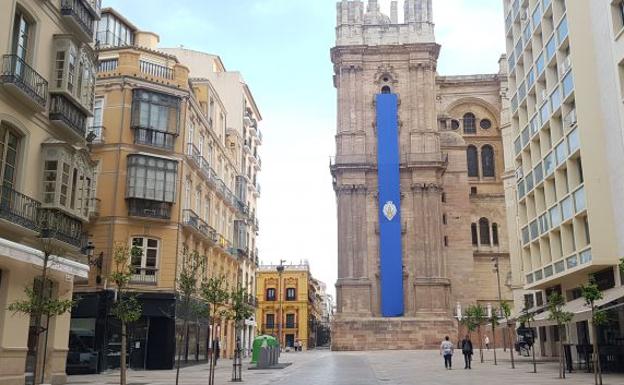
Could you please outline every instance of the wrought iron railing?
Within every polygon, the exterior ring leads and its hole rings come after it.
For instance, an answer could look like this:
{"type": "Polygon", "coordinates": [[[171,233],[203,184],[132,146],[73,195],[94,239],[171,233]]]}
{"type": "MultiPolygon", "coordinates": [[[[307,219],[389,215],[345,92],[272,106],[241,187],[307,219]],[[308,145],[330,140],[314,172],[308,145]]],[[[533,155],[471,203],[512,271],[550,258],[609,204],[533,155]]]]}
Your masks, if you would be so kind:
{"type": "Polygon", "coordinates": [[[86,114],[77,107],[63,95],[59,94],[55,94],[51,96],[49,116],[50,121],[60,121],[67,125],[81,137],[85,137],[86,133],[86,122],[87,118],[86,114]]]}
{"type": "Polygon", "coordinates": [[[174,70],[165,66],[159,64],[148,62],[140,59],[140,69],[143,74],[166,79],[173,80],[174,76],[174,70]]]}
{"type": "Polygon", "coordinates": [[[41,203],[15,190],[11,187],[7,185],[3,185],[0,189],[0,218],[34,231],[38,231],[38,211],[41,203]]]}
{"type": "Polygon", "coordinates": [[[58,209],[46,208],[41,208],[38,212],[38,218],[41,238],[48,239],[55,239],[63,242],[78,248],[82,248],[86,243],[85,234],[83,230],[83,223],[79,220],[70,216],[58,209]]]}
{"type": "Polygon", "coordinates": [[[147,145],[162,148],[168,150],[173,150],[175,142],[176,135],[168,132],[165,132],[147,128],[134,127],[134,143],[136,144],[147,145]]]}
{"type": "Polygon", "coordinates": [[[88,5],[84,3],[84,0],[61,0],[61,14],[64,16],[71,16],[80,27],[87,37],[88,36],[92,41],[94,32],[95,17],[92,9],[88,5]]]}
{"type": "Polygon", "coordinates": [[[192,227],[206,237],[211,240],[215,238],[216,231],[210,226],[202,219],[192,210],[187,209],[183,211],[183,221],[184,225],[192,227]]]}
{"type": "Polygon", "coordinates": [[[17,86],[38,104],[45,109],[47,101],[48,89],[48,82],[21,58],[15,54],[3,55],[2,68],[2,72],[0,76],[0,80],[4,83],[11,83],[17,86]]]}
{"type": "Polygon", "coordinates": [[[131,198],[132,199],[128,199],[128,208],[129,216],[141,217],[167,220],[171,218],[171,203],[159,202],[147,200],[131,198]]]}
{"type": "Polygon", "coordinates": [[[136,267],[131,267],[133,273],[130,280],[130,284],[139,285],[153,285],[157,284],[157,275],[158,269],[154,268],[150,268],[136,267]]]}

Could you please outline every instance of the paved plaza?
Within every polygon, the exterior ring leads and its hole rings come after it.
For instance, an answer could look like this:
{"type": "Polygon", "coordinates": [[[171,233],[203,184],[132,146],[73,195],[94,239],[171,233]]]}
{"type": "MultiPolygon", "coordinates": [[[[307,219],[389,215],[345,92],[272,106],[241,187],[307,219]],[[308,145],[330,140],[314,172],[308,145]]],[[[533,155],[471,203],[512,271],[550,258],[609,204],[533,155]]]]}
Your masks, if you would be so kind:
{"type": "MultiPolygon", "coordinates": [[[[524,360],[519,361],[515,370],[510,369],[508,357],[494,366],[491,352],[486,353],[486,362],[482,364],[475,362],[471,371],[463,370],[462,356],[456,356],[455,366],[451,372],[444,369],[442,359],[436,351],[409,351],[337,353],[325,350],[300,353],[287,353],[282,356],[281,362],[293,362],[287,369],[271,371],[265,370],[244,370],[243,377],[245,383],[256,385],[375,385],[383,384],[410,385],[420,384],[477,385],[546,385],[555,384],[578,385],[593,385],[593,375],[575,371],[563,382],[557,378],[557,364],[550,362],[539,362],[538,367],[538,374],[533,374],[531,362],[524,360]]],[[[144,372],[130,371],[128,385],[170,385],[174,383],[175,371],[156,371],[144,372]]],[[[88,376],[70,376],[69,385],[109,385],[118,384],[118,373],[113,372],[105,374],[88,376]]],[[[198,365],[183,369],[180,384],[187,385],[207,385],[207,365],[198,365]]],[[[231,361],[221,360],[216,373],[216,384],[228,384],[231,378],[231,361]]],[[[624,385],[624,375],[605,375],[604,385],[624,385]]]]}

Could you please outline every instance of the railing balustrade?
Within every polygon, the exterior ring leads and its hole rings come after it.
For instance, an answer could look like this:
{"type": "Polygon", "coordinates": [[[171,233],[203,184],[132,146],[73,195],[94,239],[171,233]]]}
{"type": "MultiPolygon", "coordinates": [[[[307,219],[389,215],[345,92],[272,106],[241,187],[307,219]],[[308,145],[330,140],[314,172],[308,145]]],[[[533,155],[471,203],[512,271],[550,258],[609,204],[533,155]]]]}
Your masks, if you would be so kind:
{"type": "Polygon", "coordinates": [[[174,70],[165,66],[159,64],[148,62],[140,59],[140,68],[141,72],[147,75],[172,80],[174,79],[174,70]]]}
{"type": "Polygon", "coordinates": [[[48,82],[22,59],[17,55],[13,54],[3,55],[2,66],[2,72],[0,76],[1,83],[9,83],[14,84],[18,87],[43,108],[46,106],[48,93],[48,82]]]}
{"type": "Polygon", "coordinates": [[[34,231],[38,231],[38,211],[41,205],[39,202],[13,189],[11,186],[3,185],[0,189],[0,218],[34,231]]]}

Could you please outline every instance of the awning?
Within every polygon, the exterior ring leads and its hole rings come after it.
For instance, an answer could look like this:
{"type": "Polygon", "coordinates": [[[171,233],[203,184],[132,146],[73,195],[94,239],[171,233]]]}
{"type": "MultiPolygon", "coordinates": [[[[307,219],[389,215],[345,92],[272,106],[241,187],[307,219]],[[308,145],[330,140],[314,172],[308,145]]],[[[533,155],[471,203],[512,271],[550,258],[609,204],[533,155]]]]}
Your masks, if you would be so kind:
{"type": "MultiPolygon", "coordinates": [[[[589,320],[591,317],[591,309],[589,305],[587,305],[584,298],[578,298],[565,304],[563,310],[574,314],[572,321],[574,323],[589,320]]],[[[603,298],[595,303],[596,307],[602,307],[611,303],[624,297],[624,286],[620,286],[609,289],[602,292],[603,298]]],[[[549,320],[550,311],[546,311],[535,316],[535,320],[532,324],[532,326],[547,326],[556,325],[556,322],[549,320]]]]}
{"type": "MultiPolygon", "coordinates": [[[[4,256],[22,262],[42,267],[43,265],[44,253],[39,250],[1,238],[0,239],[0,256],[4,256]]],[[[72,260],[56,256],[51,256],[49,266],[50,269],[74,276],[77,276],[83,278],[88,278],[89,266],[72,260]]]]}

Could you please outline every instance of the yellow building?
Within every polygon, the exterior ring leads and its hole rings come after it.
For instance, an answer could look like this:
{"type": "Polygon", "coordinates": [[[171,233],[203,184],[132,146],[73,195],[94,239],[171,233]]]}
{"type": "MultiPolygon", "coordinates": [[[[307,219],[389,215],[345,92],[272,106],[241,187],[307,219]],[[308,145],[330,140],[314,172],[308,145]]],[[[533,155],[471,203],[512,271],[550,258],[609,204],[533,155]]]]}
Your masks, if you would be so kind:
{"type": "MultiPolygon", "coordinates": [[[[24,289],[32,286],[42,271],[44,253],[53,255],[49,270],[51,296],[62,299],[72,299],[73,277],[87,277],[88,269],[83,253],[86,243],[85,224],[92,215],[92,197],[95,190],[94,165],[90,158],[85,137],[87,118],[92,115],[94,78],[93,27],[100,15],[99,1],[72,1],[0,0],[0,53],[2,64],[0,75],[0,364],[0,384],[20,385],[32,380],[34,357],[33,341],[34,319],[5,310],[10,304],[26,299],[24,289]]],[[[45,355],[45,382],[59,384],[66,382],[65,367],[67,352],[70,314],[49,319],[49,329],[40,338],[39,351],[45,355]]],[[[44,316],[42,325],[48,324],[44,316]]]]}
{"type": "Polygon", "coordinates": [[[282,346],[293,348],[296,342],[301,342],[303,350],[316,346],[316,337],[315,333],[317,322],[321,317],[321,298],[319,294],[320,282],[312,277],[308,263],[299,265],[266,265],[258,267],[257,278],[257,291],[258,305],[256,313],[256,318],[259,332],[264,334],[278,336],[282,346]]]}
{"type": "MultiPolygon", "coordinates": [[[[191,78],[187,67],[177,57],[158,48],[159,37],[154,33],[141,31],[113,9],[104,9],[97,31],[100,46],[94,116],[92,124],[93,157],[98,163],[98,197],[101,202],[97,218],[90,224],[96,264],[88,280],[75,288],[82,300],[72,315],[72,335],[78,343],[70,347],[71,353],[83,353],[85,343],[97,358],[76,363],[75,370],[99,371],[119,365],[118,358],[120,335],[118,322],[110,315],[111,294],[106,278],[111,268],[111,255],[116,244],[133,245],[142,249],[142,256],[131,261],[133,272],[131,287],[141,301],[143,313],[141,319],[132,326],[130,341],[130,367],[143,369],[169,369],[173,367],[176,345],[175,332],[181,332],[182,321],[176,315],[176,276],[184,249],[196,252],[207,259],[206,276],[225,276],[230,290],[248,280],[244,269],[257,263],[257,251],[249,239],[257,232],[257,221],[249,203],[250,197],[257,197],[256,187],[247,176],[243,162],[245,147],[242,131],[232,129],[232,122],[244,119],[243,112],[231,113],[221,95],[209,80],[191,78]]],[[[181,349],[184,361],[206,361],[210,334],[208,320],[197,319],[188,327],[188,344],[181,349]]],[[[231,357],[235,347],[235,329],[232,321],[220,321],[217,331],[222,357],[231,357]]],[[[258,110],[249,92],[246,116],[260,121],[258,110]]],[[[214,55],[213,68],[215,72],[227,72],[220,59],[214,55]]]]}

